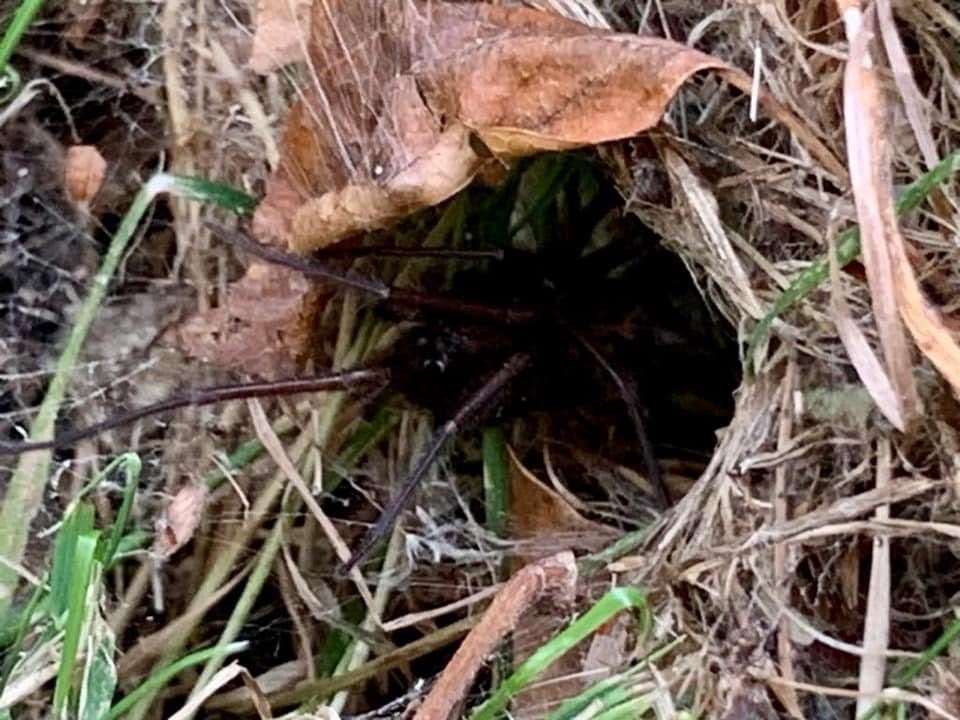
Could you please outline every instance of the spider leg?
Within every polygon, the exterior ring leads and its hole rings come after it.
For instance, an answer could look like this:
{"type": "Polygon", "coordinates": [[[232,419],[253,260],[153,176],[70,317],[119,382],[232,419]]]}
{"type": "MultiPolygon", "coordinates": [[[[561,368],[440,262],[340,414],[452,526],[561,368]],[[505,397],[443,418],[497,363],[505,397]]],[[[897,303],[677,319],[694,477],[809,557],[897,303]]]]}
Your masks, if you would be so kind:
{"type": "Polygon", "coordinates": [[[312,252],[312,257],[317,258],[401,257],[408,258],[430,258],[452,260],[504,260],[505,253],[502,249],[480,250],[465,250],[441,248],[412,248],[381,246],[342,247],[338,244],[312,252]]]}
{"type": "Polygon", "coordinates": [[[265,261],[295,270],[306,276],[355,289],[385,301],[416,309],[428,310],[441,315],[470,318],[475,320],[513,325],[531,323],[540,318],[542,313],[538,308],[521,306],[503,307],[465,301],[443,294],[425,293],[397,288],[380,282],[333,270],[308,258],[261,244],[242,233],[216,228],[215,232],[221,239],[265,261]]]}
{"type": "Polygon", "coordinates": [[[655,492],[657,501],[662,511],[668,510],[672,504],[669,492],[640,413],[639,402],[636,393],[631,386],[595,346],[574,329],[568,327],[569,331],[596,363],[612,380],[625,404],[639,442],[649,480],[655,492]]]}
{"type": "Polygon", "coordinates": [[[329,373],[312,377],[225,385],[198,389],[171,397],[156,403],[127,411],[90,426],[62,434],[50,440],[17,442],[0,441],[0,456],[13,455],[68,446],[106,431],[155,414],[188,406],[200,406],[223,402],[228,400],[289,395],[302,393],[349,389],[356,386],[374,383],[383,385],[389,381],[389,371],[385,369],[357,369],[340,372],[329,373]]]}
{"type": "Polygon", "coordinates": [[[358,548],[343,568],[347,573],[366,559],[374,548],[390,531],[415,490],[435,461],[447,441],[457,434],[459,430],[498,397],[510,382],[531,364],[531,356],[523,351],[511,356],[504,365],[470,396],[444,425],[433,434],[425,452],[398,491],[390,500],[377,521],[366,533],[358,548]]]}

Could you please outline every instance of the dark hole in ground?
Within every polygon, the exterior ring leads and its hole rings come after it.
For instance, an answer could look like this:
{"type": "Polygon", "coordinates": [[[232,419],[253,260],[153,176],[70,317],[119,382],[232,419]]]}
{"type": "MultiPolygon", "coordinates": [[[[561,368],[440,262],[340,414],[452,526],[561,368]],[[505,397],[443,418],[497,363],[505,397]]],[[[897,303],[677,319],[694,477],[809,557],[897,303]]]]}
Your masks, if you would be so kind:
{"type": "Polygon", "coordinates": [[[465,201],[461,247],[472,249],[502,248],[505,259],[474,264],[446,280],[446,291],[464,302],[511,309],[538,308],[535,321],[513,324],[414,314],[418,325],[398,344],[393,362],[401,391],[416,404],[431,409],[437,423],[453,414],[463,399],[518,349],[533,355],[533,368],[513,383],[503,400],[492,404],[486,422],[501,422],[517,417],[535,417],[548,438],[644,470],[622,392],[584,344],[588,343],[637,395],[641,415],[658,457],[665,461],[704,463],[714,450],[716,430],[727,424],[733,412],[732,394],[741,377],[733,330],[707,306],[684,265],[642,221],[622,210],[622,200],[596,161],[585,155],[554,155],[524,163],[500,189],[472,189],[465,201]]]}

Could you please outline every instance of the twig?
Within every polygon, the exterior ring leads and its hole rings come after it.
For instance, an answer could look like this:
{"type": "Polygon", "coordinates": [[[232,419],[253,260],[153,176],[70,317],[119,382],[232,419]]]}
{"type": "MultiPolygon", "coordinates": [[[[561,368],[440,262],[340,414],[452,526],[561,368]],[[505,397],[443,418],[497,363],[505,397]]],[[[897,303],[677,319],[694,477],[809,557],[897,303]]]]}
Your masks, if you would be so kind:
{"type": "Polygon", "coordinates": [[[16,53],[38,64],[53,69],[59,72],[86,80],[92,83],[101,85],[115,89],[123,93],[129,93],[154,106],[159,106],[161,102],[159,94],[152,88],[139,88],[132,82],[120,76],[102,71],[46,52],[20,46],[16,53]]]}
{"type": "Polygon", "coordinates": [[[447,666],[416,714],[413,720],[447,720],[456,706],[466,694],[484,661],[506,635],[515,629],[521,618],[540,597],[547,595],[571,596],[576,583],[577,573],[573,553],[565,551],[524,567],[506,583],[488,608],[479,624],[469,634],[447,666]]]}

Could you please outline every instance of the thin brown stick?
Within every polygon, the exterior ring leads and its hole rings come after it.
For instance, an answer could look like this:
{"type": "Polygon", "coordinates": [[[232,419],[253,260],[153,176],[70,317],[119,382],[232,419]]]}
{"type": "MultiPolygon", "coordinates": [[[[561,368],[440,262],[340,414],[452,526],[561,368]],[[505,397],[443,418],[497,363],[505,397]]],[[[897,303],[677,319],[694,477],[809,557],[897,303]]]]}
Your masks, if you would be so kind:
{"type": "Polygon", "coordinates": [[[506,583],[494,599],[481,620],[465,639],[432,688],[430,693],[415,715],[413,720],[447,720],[469,690],[477,673],[486,659],[506,635],[514,630],[522,617],[539,598],[549,595],[568,600],[573,596],[577,579],[576,563],[572,552],[565,551],[525,566],[506,583]]]}

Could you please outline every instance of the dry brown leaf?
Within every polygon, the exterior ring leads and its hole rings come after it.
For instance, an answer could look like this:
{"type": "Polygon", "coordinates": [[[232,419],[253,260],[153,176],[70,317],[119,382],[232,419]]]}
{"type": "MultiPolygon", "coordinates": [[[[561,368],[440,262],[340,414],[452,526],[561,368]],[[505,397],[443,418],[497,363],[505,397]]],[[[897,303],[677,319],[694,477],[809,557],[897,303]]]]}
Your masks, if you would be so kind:
{"type": "Polygon", "coordinates": [[[481,161],[470,145],[469,131],[458,123],[439,136],[435,145],[384,185],[373,184],[349,185],[341,190],[327,193],[300,206],[293,218],[290,246],[300,252],[307,252],[356,234],[359,230],[368,231],[387,227],[401,217],[420,209],[438,204],[462,189],[471,181],[481,161]]]}
{"type": "Polygon", "coordinates": [[[71,202],[82,208],[87,208],[103,184],[106,173],[107,163],[95,146],[88,145],[73,145],[66,152],[64,171],[64,178],[66,193],[71,202]]]}
{"type": "MultiPolygon", "coordinates": [[[[727,66],[722,61],[673,41],[606,32],[539,11],[478,4],[433,3],[429,8],[417,3],[391,4],[393,21],[356,1],[349,10],[340,3],[318,3],[314,11],[311,54],[314,67],[343,67],[342,52],[350,40],[332,43],[324,29],[333,25],[348,37],[368,37],[375,28],[391,28],[397,36],[366,42],[407,62],[385,62],[395,74],[387,75],[368,58],[377,48],[361,50],[351,69],[354,77],[365,78],[365,68],[385,82],[361,103],[340,85],[331,94],[325,85],[315,89],[307,106],[313,136],[303,138],[304,110],[294,117],[284,178],[300,188],[306,205],[296,213],[290,244],[301,251],[323,246],[358,232],[383,227],[412,212],[448,198],[470,181],[482,164],[469,145],[469,128],[500,158],[585,146],[633,136],[657,123],[677,88],[699,69],[727,66]],[[324,174],[317,167],[318,147],[336,151],[349,169],[352,165],[350,184],[315,182],[324,174]],[[377,162],[363,174],[346,149],[366,126],[370,128],[364,145],[377,162]],[[306,163],[297,163],[300,150],[307,150],[306,163]],[[302,164],[300,179],[290,168],[302,164]],[[374,119],[369,108],[383,108],[374,119]],[[338,123],[337,110],[348,112],[338,123]],[[360,22],[372,24],[365,34],[360,22]]],[[[278,228],[270,235],[284,237],[286,228],[278,228]]],[[[330,80],[329,72],[320,72],[319,81],[330,80]]],[[[267,213],[273,204],[270,195],[265,202],[267,213]]],[[[281,198],[290,191],[281,184],[281,198]]]]}
{"type": "Polygon", "coordinates": [[[495,154],[511,156],[597,144],[633,136],[657,124],[676,91],[695,71],[727,65],[722,61],[678,43],[659,38],[610,33],[585,27],[576,35],[538,31],[528,36],[493,38],[483,43],[473,43],[449,58],[417,74],[433,112],[453,115],[476,132],[495,154]]]}
{"type": "Polygon", "coordinates": [[[206,485],[190,484],[180,489],[157,520],[155,526],[156,532],[153,549],[161,557],[168,558],[192,539],[193,535],[202,519],[208,493],[206,485]]]}
{"type": "Polygon", "coordinates": [[[309,282],[300,274],[285,268],[255,260],[248,268],[244,276],[230,285],[220,307],[193,316],[167,334],[166,339],[192,357],[227,368],[241,370],[265,377],[275,377],[294,373],[299,362],[305,358],[298,354],[311,346],[313,320],[318,302],[309,282]]]}
{"type": "Polygon", "coordinates": [[[304,40],[309,23],[311,0],[258,0],[257,4],[252,49],[249,66],[255,72],[265,74],[273,71],[284,65],[304,61],[306,45],[304,40]]]}
{"type": "Polygon", "coordinates": [[[617,531],[612,528],[585,518],[555,490],[541,481],[519,461],[512,449],[508,447],[510,480],[510,511],[509,522],[512,537],[530,543],[530,547],[521,546],[521,556],[527,560],[544,555],[558,547],[586,550],[595,550],[604,546],[617,531]]]}

